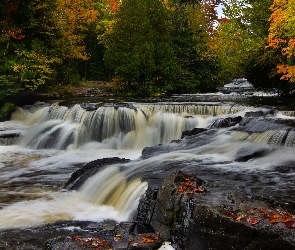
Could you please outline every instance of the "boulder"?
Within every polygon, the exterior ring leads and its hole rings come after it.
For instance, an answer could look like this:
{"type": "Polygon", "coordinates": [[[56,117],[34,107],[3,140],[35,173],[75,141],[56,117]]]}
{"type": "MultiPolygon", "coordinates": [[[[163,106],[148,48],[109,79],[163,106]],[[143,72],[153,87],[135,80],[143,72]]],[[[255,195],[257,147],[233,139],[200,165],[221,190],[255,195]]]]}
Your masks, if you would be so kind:
{"type": "Polygon", "coordinates": [[[17,106],[33,105],[35,102],[39,100],[39,96],[33,91],[23,91],[18,93],[17,93],[15,97],[14,98],[14,104],[17,106]]]}
{"type": "MultiPolygon", "coordinates": [[[[232,193],[227,204],[214,204],[213,200],[218,200],[220,193],[215,193],[206,189],[206,184],[195,176],[181,171],[177,171],[164,180],[156,195],[151,195],[151,191],[148,191],[145,197],[140,202],[139,208],[145,207],[151,211],[138,214],[136,219],[138,223],[149,223],[154,232],[158,233],[164,240],[172,241],[173,245],[175,249],[199,250],[206,249],[249,249],[295,249],[295,234],[293,230],[288,228],[283,222],[271,223],[267,216],[271,216],[275,210],[271,210],[266,204],[253,201],[251,202],[244,202],[232,193]]],[[[289,226],[294,224],[290,222],[289,226]]]]}
{"type": "Polygon", "coordinates": [[[193,128],[195,129],[184,131],[182,133],[181,138],[183,138],[187,136],[189,136],[196,135],[205,131],[207,131],[207,129],[201,128],[193,128]]]}
{"type": "Polygon", "coordinates": [[[234,126],[237,124],[239,124],[242,120],[243,118],[240,116],[236,116],[238,117],[230,117],[217,119],[213,121],[210,127],[211,128],[222,128],[234,126]]]}
{"type": "Polygon", "coordinates": [[[113,164],[120,163],[125,163],[131,161],[128,159],[116,157],[111,157],[113,158],[107,158],[99,159],[92,161],[88,163],[82,168],[73,173],[70,178],[65,185],[64,188],[72,190],[76,190],[83,185],[83,184],[88,178],[92,176],[99,171],[102,167],[113,164]]]}

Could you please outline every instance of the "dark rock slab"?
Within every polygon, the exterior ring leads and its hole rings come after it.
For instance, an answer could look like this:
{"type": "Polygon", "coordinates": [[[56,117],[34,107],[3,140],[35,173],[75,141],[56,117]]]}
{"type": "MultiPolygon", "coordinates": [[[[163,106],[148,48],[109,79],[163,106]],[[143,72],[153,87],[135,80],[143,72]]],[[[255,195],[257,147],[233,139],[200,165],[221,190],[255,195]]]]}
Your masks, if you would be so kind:
{"type": "Polygon", "coordinates": [[[16,133],[12,132],[14,133],[6,133],[0,134],[0,138],[6,139],[9,138],[15,138],[20,136],[20,133],[16,133]]]}
{"type": "Polygon", "coordinates": [[[243,118],[240,116],[236,116],[238,117],[232,117],[222,118],[214,120],[210,126],[210,128],[222,128],[234,126],[237,124],[239,124],[242,120],[243,118]]]}
{"type": "Polygon", "coordinates": [[[185,136],[190,136],[199,134],[205,131],[207,131],[207,129],[201,128],[194,128],[194,129],[186,131],[183,131],[181,137],[182,138],[187,137],[185,136]]]}
{"type": "Polygon", "coordinates": [[[263,156],[268,154],[270,152],[265,149],[261,150],[260,150],[253,152],[241,152],[235,160],[235,161],[240,162],[244,162],[248,161],[252,159],[263,157],[263,156]]]}
{"type": "Polygon", "coordinates": [[[112,158],[107,158],[99,159],[92,161],[88,163],[82,168],[73,173],[68,181],[65,186],[66,189],[75,190],[82,186],[85,181],[99,171],[102,167],[113,164],[121,163],[125,163],[130,161],[129,159],[114,157],[112,158]]]}
{"type": "MultiPolygon", "coordinates": [[[[210,189],[206,192],[198,193],[180,192],[180,187],[188,180],[194,182],[196,186],[205,184],[193,175],[187,174],[181,171],[177,171],[164,180],[157,194],[156,198],[150,193],[145,196],[155,206],[150,206],[151,211],[147,213],[141,213],[136,219],[140,222],[149,222],[153,228],[154,232],[158,232],[164,240],[169,240],[173,242],[173,246],[177,249],[199,250],[206,249],[254,249],[295,249],[295,233],[292,229],[288,229],[283,223],[272,224],[261,215],[258,209],[270,209],[265,203],[253,201],[249,202],[244,202],[234,195],[234,189],[227,204],[213,205],[209,199],[214,199],[214,193],[210,189]],[[243,212],[245,214],[239,218],[238,214],[243,212]],[[255,210],[256,214],[249,211],[255,210]]],[[[143,203],[148,204],[148,200],[143,203]]],[[[146,204],[142,206],[148,207],[146,204]]]]}
{"type": "Polygon", "coordinates": [[[32,105],[41,98],[33,91],[23,91],[18,93],[17,93],[15,97],[14,98],[14,104],[17,106],[32,105]]]}
{"type": "Polygon", "coordinates": [[[88,239],[95,239],[106,240],[110,246],[114,236],[114,228],[117,223],[109,220],[100,223],[83,221],[61,221],[35,227],[22,229],[2,229],[0,232],[0,249],[6,250],[15,249],[39,250],[48,249],[56,250],[81,249],[95,249],[94,246],[91,246],[88,239]]]}
{"type": "Polygon", "coordinates": [[[94,111],[98,108],[95,104],[89,103],[84,103],[80,104],[81,107],[87,111],[94,111]]]}

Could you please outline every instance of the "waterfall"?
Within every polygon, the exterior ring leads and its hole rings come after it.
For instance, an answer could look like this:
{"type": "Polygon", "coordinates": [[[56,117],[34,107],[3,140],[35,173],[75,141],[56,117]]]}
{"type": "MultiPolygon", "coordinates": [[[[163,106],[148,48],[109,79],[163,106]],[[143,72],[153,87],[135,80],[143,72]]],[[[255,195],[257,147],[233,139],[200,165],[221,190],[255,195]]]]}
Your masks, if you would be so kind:
{"type": "MultiPolygon", "coordinates": [[[[216,103],[189,103],[181,104],[175,103],[163,104],[142,104],[102,106],[93,111],[88,111],[77,104],[69,108],[64,106],[55,105],[42,107],[38,109],[27,110],[18,108],[11,118],[14,120],[20,120],[25,125],[29,126],[28,130],[21,134],[20,140],[9,140],[2,138],[2,144],[8,144],[13,142],[17,142],[23,147],[35,149],[56,149],[60,150],[69,149],[76,149],[90,143],[95,143],[95,147],[103,149],[136,149],[140,150],[145,147],[160,144],[165,144],[180,138],[182,131],[190,130],[196,127],[203,128],[209,127],[219,119],[222,120],[222,116],[239,114],[257,109],[239,105],[216,103]]],[[[260,143],[266,143],[277,145],[294,146],[294,133],[292,128],[281,125],[270,120],[256,119],[250,118],[243,119],[241,135],[234,136],[242,140],[248,140],[260,143]]],[[[285,112],[280,112],[281,116],[285,112]]]]}
{"type": "Polygon", "coordinates": [[[82,196],[84,201],[94,204],[99,205],[106,205],[113,206],[127,220],[131,212],[137,208],[139,199],[146,190],[148,186],[146,182],[142,182],[140,178],[128,180],[126,176],[125,177],[126,172],[121,172],[118,166],[113,165],[104,169],[98,173],[88,179],[80,189],[79,191],[82,196]]]}
{"type": "MultiPolygon", "coordinates": [[[[204,176],[220,171],[236,171],[242,175],[247,175],[250,170],[261,169],[270,170],[278,166],[284,166],[289,162],[294,162],[295,131],[292,117],[280,117],[285,113],[264,112],[257,108],[231,104],[213,103],[155,103],[157,104],[107,105],[98,107],[94,110],[87,110],[78,105],[68,107],[56,105],[45,105],[29,109],[19,108],[12,114],[12,120],[6,123],[1,123],[0,140],[7,144],[13,134],[20,137],[15,139],[14,146],[0,146],[0,192],[5,195],[0,196],[0,228],[19,227],[23,226],[28,227],[63,220],[101,221],[108,219],[119,221],[130,219],[138,203],[139,199],[149,185],[151,188],[159,186],[163,179],[176,170],[195,172],[204,176]],[[89,162],[111,157],[129,158],[131,161],[98,167],[83,178],[79,189],[74,191],[60,190],[73,173],[89,162]],[[218,121],[241,116],[243,120],[235,126],[218,128],[218,121]],[[205,128],[203,132],[195,136],[188,136],[176,142],[170,142],[181,138],[182,131],[197,128],[205,128]]],[[[249,180],[253,184],[258,191],[260,183],[249,180]]],[[[288,186],[294,184],[286,182],[288,186]]]]}
{"type": "Polygon", "coordinates": [[[32,126],[21,136],[20,145],[34,149],[51,148],[60,150],[70,148],[78,148],[90,142],[96,142],[98,147],[102,148],[121,149],[141,149],[147,146],[169,143],[171,141],[180,138],[182,131],[200,127],[206,126],[210,117],[219,116],[225,114],[232,114],[246,110],[243,106],[221,105],[218,103],[209,105],[191,104],[182,105],[176,104],[165,104],[161,105],[143,104],[137,104],[132,108],[127,107],[103,106],[94,111],[87,111],[79,105],[75,105],[70,108],[57,105],[40,109],[29,116],[28,112],[21,109],[18,110],[13,119],[23,119],[27,124],[32,126]]]}

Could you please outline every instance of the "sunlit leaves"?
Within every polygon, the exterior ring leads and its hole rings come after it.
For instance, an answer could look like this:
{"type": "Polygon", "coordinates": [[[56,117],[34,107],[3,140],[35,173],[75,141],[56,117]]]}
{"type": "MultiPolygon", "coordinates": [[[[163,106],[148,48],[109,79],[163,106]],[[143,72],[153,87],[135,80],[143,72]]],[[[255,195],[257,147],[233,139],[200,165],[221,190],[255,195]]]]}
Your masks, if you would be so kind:
{"type": "Polygon", "coordinates": [[[73,241],[77,241],[81,247],[90,247],[95,249],[108,248],[108,247],[110,243],[107,241],[103,239],[97,238],[85,238],[87,239],[77,236],[71,236],[71,238],[73,241]]]}
{"type": "Polygon", "coordinates": [[[195,178],[184,177],[184,181],[178,186],[178,192],[181,193],[191,194],[200,193],[204,193],[205,191],[205,190],[202,186],[198,186],[195,178]]]}
{"type": "Polygon", "coordinates": [[[106,1],[108,6],[110,9],[112,13],[116,13],[119,8],[119,0],[104,0],[106,1]]]}
{"type": "Polygon", "coordinates": [[[25,87],[33,90],[37,89],[40,85],[44,85],[46,80],[48,79],[53,72],[52,65],[61,62],[59,58],[48,56],[40,49],[40,44],[36,43],[34,50],[28,51],[24,50],[20,50],[16,51],[18,58],[18,62],[13,65],[13,71],[19,74],[21,79],[25,83],[25,87]]]}
{"type": "Polygon", "coordinates": [[[274,0],[272,7],[271,5],[272,14],[270,20],[271,25],[269,31],[269,46],[281,50],[283,56],[288,59],[286,63],[277,66],[278,74],[282,74],[281,80],[287,80],[294,83],[295,81],[295,68],[294,64],[295,52],[295,8],[295,0],[286,1],[278,0],[274,0]]]}
{"type": "Polygon", "coordinates": [[[262,221],[272,224],[283,223],[288,228],[295,228],[295,216],[288,212],[284,210],[279,209],[275,210],[267,209],[252,208],[248,210],[234,210],[232,206],[221,206],[225,214],[229,217],[235,221],[240,222],[250,223],[251,225],[255,225],[261,222],[262,221]]]}
{"type": "Polygon", "coordinates": [[[18,28],[16,29],[3,30],[3,32],[2,30],[3,36],[10,37],[16,40],[21,40],[25,38],[25,36],[22,32],[22,29],[20,28],[18,28]]]}
{"type": "Polygon", "coordinates": [[[78,58],[83,60],[87,60],[88,56],[85,51],[85,47],[83,43],[84,32],[88,31],[89,27],[92,23],[96,22],[98,17],[98,12],[95,8],[95,2],[91,0],[57,0],[57,6],[56,10],[55,15],[57,19],[57,26],[62,36],[61,40],[59,42],[59,46],[63,46],[63,56],[66,58],[78,58]]]}

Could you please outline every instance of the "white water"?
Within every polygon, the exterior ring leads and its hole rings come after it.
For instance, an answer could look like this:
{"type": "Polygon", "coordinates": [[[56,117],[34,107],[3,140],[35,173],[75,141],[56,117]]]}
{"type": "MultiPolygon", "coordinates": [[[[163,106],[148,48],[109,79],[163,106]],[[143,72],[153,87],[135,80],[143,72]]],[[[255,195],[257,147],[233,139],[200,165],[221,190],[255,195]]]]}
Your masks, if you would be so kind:
{"type": "MultiPolygon", "coordinates": [[[[160,163],[195,159],[203,162],[216,163],[216,168],[222,168],[265,169],[289,161],[295,161],[294,148],[285,148],[274,152],[271,157],[267,156],[244,163],[230,163],[225,165],[218,162],[231,162],[240,151],[254,152],[260,149],[268,149],[274,146],[264,143],[267,131],[257,135],[244,132],[227,132],[229,129],[222,129],[205,143],[197,147],[188,147],[186,138],[179,144],[175,143],[169,144],[171,152],[155,156],[145,160],[138,159],[144,147],[172,141],[180,138],[182,131],[198,127],[207,127],[214,118],[223,116],[242,115],[250,108],[241,106],[200,105],[191,104],[187,105],[147,105],[134,105],[138,110],[126,108],[101,107],[95,111],[87,112],[77,105],[70,109],[58,106],[27,110],[19,109],[15,112],[11,121],[0,123],[0,129],[6,133],[18,131],[22,134],[18,145],[0,146],[0,205],[4,208],[0,209],[0,228],[9,228],[28,227],[61,220],[81,220],[100,221],[105,219],[126,220],[131,216],[138,203],[138,199],[147,187],[147,183],[141,180],[140,176],[147,173],[156,174],[166,170],[159,167],[160,163]],[[130,163],[109,166],[93,176],[77,191],[67,191],[62,188],[73,172],[92,160],[115,156],[135,160],[130,163]]],[[[293,141],[288,144],[293,146],[293,141]]]]}

